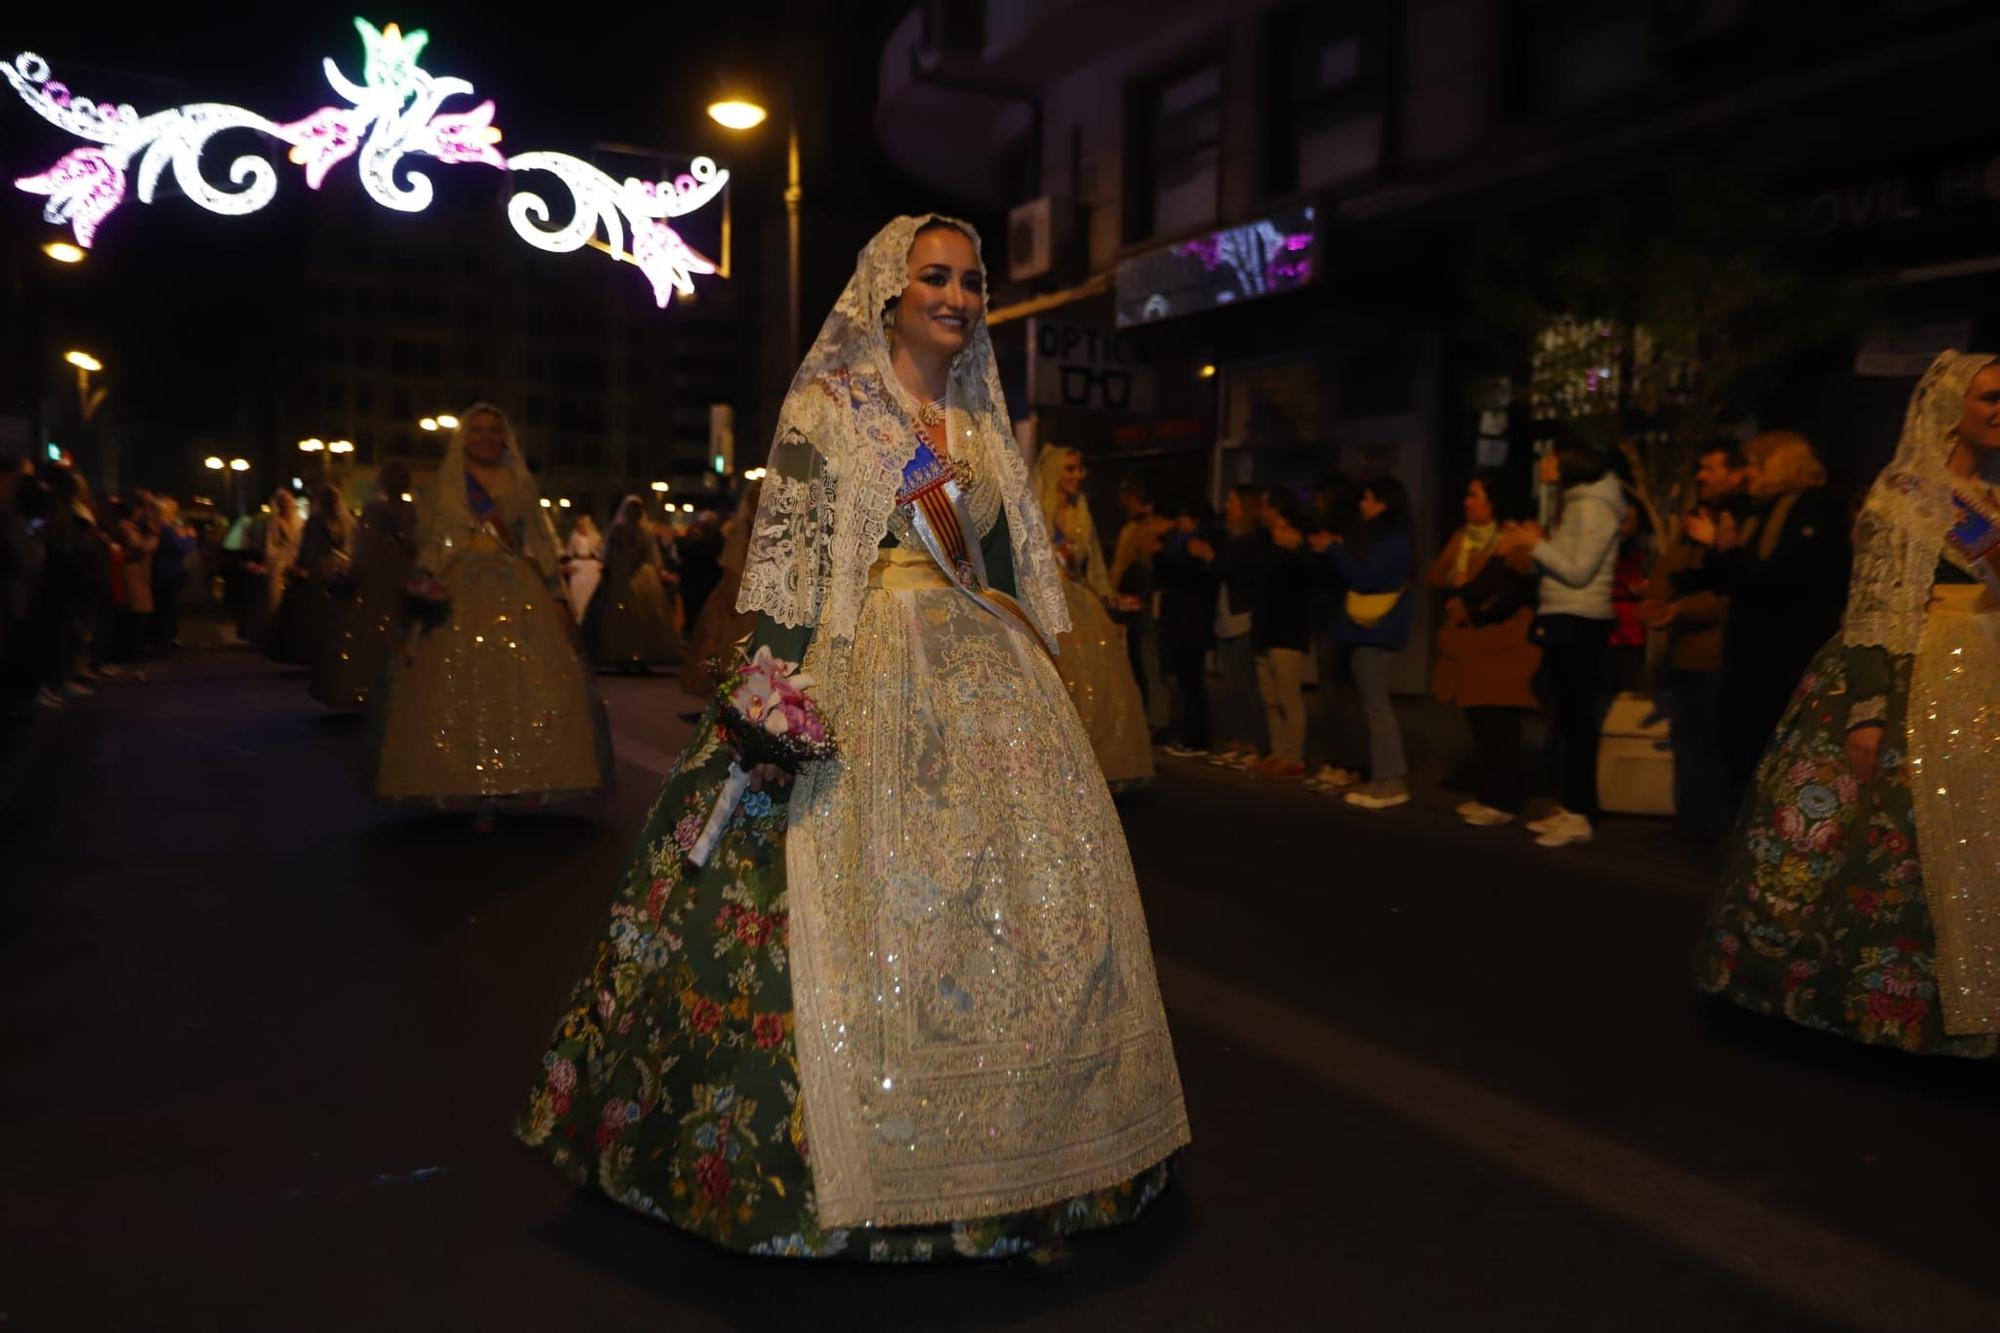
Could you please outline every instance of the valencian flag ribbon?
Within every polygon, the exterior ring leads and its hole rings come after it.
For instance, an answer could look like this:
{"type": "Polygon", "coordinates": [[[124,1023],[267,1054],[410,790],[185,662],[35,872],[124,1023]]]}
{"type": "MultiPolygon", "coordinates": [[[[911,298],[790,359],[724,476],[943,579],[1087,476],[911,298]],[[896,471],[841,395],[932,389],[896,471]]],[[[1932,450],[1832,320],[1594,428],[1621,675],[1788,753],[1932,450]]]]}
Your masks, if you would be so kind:
{"type": "Polygon", "coordinates": [[[1055,651],[1016,599],[988,585],[982,552],[969,534],[974,530],[964,511],[963,494],[953,462],[937,455],[922,427],[915,429],[919,443],[915,455],[906,466],[896,500],[928,554],[954,585],[979,605],[1022,633],[1053,657],[1055,651]]]}
{"type": "Polygon", "coordinates": [[[2000,594],[2000,570],[1995,569],[1995,552],[2000,549],[2000,522],[1982,507],[1969,502],[1964,496],[1955,493],[1953,497],[1954,523],[1947,538],[1980,574],[1983,580],[1994,593],[2000,594]]]}

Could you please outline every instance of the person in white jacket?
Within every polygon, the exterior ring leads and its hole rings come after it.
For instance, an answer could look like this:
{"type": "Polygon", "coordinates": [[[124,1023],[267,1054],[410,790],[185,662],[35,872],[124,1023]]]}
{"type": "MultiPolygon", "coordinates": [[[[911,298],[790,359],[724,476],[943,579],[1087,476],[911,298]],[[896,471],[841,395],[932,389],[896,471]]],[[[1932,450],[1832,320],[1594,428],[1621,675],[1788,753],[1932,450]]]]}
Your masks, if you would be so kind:
{"type": "Polygon", "coordinates": [[[1508,525],[1499,539],[1502,551],[1528,550],[1540,571],[1538,629],[1544,649],[1543,667],[1564,755],[1562,804],[1550,816],[1527,824],[1541,846],[1555,847],[1590,841],[1598,815],[1596,773],[1601,719],[1598,706],[1602,661],[1613,620],[1612,587],[1620,527],[1628,506],[1620,482],[1601,453],[1566,439],[1544,454],[1539,465],[1540,481],[1562,489],[1562,509],[1554,532],[1546,534],[1534,523],[1508,525]]]}

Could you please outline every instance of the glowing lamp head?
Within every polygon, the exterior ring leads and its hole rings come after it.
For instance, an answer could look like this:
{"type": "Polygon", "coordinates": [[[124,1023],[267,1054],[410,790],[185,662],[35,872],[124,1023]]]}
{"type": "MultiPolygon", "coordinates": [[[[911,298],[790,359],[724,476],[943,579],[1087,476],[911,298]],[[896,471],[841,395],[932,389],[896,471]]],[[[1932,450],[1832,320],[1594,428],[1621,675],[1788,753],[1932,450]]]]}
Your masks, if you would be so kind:
{"type": "Polygon", "coordinates": [[[744,131],[755,128],[767,119],[768,113],[764,107],[754,102],[737,99],[729,99],[711,103],[707,108],[707,113],[712,120],[728,129],[739,131],[744,131]]]}
{"type": "Polygon", "coordinates": [[[650,489],[656,493],[661,494],[665,494],[670,488],[669,483],[661,480],[656,480],[650,484],[650,489]]]}
{"type": "Polygon", "coordinates": [[[552,503],[550,499],[546,497],[541,497],[539,501],[540,506],[545,509],[552,508],[552,503]]]}
{"type": "Polygon", "coordinates": [[[103,363],[90,354],[81,350],[70,350],[65,355],[65,361],[69,364],[87,372],[100,372],[103,368],[103,363]]]}
{"type": "Polygon", "coordinates": [[[1201,366],[1198,372],[1200,378],[1205,379],[1209,379],[1214,378],[1217,373],[1217,367],[1212,363],[1208,363],[1201,366]]]}
{"type": "Polygon", "coordinates": [[[562,497],[558,502],[560,508],[567,509],[572,507],[571,499],[567,497],[562,497]]]}
{"type": "Polygon", "coordinates": [[[209,456],[204,459],[204,467],[210,470],[220,471],[225,469],[226,465],[224,460],[218,456],[209,456]]]}
{"type": "Polygon", "coordinates": [[[327,447],[330,452],[336,454],[348,454],[353,452],[355,447],[351,441],[343,440],[337,440],[330,443],[327,447]]]}
{"type": "Polygon", "coordinates": [[[323,451],[326,447],[323,441],[317,438],[311,438],[299,441],[297,448],[303,452],[314,453],[323,451]]]}
{"type": "Polygon", "coordinates": [[[680,510],[685,513],[693,513],[695,506],[691,503],[683,503],[680,510]]]}
{"type": "Polygon", "coordinates": [[[240,458],[234,458],[229,463],[229,469],[235,472],[245,472],[249,470],[250,466],[248,460],[240,458]]]}
{"type": "Polygon", "coordinates": [[[439,427],[439,423],[435,417],[423,417],[418,423],[421,429],[428,432],[435,432],[439,427]]]}
{"type": "Polygon", "coordinates": [[[443,429],[450,430],[456,430],[460,425],[460,419],[454,415],[446,414],[441,414],[436,419],[438,426],[443,429]]]}
{"type": "Polygon", "coordinates": [[[404,502],[412,502],[414,498],[412,493],[406,491],[401,493],[400,499],[404,502]]]}
{"type": "Polygon", "coordinates": [[[85,259],[87,252],[79,246],[67,241],[53,241],[42,245],[42,252],[56,262],[67,264],[79,264],[85,259]]]}

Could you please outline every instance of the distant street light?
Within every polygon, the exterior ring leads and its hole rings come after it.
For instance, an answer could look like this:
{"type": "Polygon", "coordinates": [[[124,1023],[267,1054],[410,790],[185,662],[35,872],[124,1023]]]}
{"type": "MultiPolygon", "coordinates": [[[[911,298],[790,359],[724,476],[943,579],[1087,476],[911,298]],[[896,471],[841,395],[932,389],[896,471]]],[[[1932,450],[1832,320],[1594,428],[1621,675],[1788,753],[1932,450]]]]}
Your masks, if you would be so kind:
{"type": "Polygon", "coordinates": [[[728,129],[740,131],[753,129],[767,119],[768,113],[764,107],[753,102],[742,100],[721,100],[708,105],[707,113],[711,118],[728,129]]]}
{"type": "Polygon", "coordinates": [[[248,460],[241,458],[233,458],[229,463],[230,470],[240,473],[249,471],[251,465],[248,460]]]}
{"type": "Polygon", "coordinates": [[[327,445],[328,451],[333,454],[350,454],[354,452],[355,447],[351,441],[345,440],[336,440],[327,445]]]}
{"type": "Polygon", "coordinates": [[[548,497],[541,497],[539,501],[541,507],[547,509],[553,507],[552,502],[548,497]]]}
{"type": "Polygon", "coordinates": [[[560,508],[567,509],[572,508],[572,500],[568,497],[561,497],[558,502],[560,508]]]}
{"type": "Polygon", "coordinates": [[[650,489],[656,493],[660,494],[664,494],[668,492],[670,488],[669,483],[663,480],[655,480],[650,485],[650,489]]]}
{"type": "Polygon", "coordinates": [[[299,441],[297,447],[301,452],[314,453],[323,451],[327,446],[319,438],[310,438],[299,441]]]}
{"type": "Polygon", "coordinates": [[[436,418],[427,416],[419,420],[419,425],[421,429],[427,432],[435,432],[439,427],[439,423],[436,418]]]}
{"type": "Polygon", "coordinates": [[[42,246],[43,253],[57,262],[65,264],[79,264],[85,259],[87,252],[81,248],[67,241],[51,241],[42,246]]]}
{"type": "Polygon", "coordinates": [[[460,424],[459,418],[450,414],[440,414],[436,419],[439,427],[448,430],[456,430],[460,424]]]}
{"type": "Polygon", "coordinates": [[[227,465],[221,457],[210,455],[203,460],[206,469],[219,471],[224,470],[227,465]]]}
{"type": "Polygon", "coordinates": [[[83,371],[93,373],[102,371],[103,365],[99,360],[87,352],[72,349],[65,354],[65,361],[83,371]]]}
{"type": "Polygon", "coordinates": [[[690,513],[694,512],[695,506],[691,503],[683,503],[680,510],[685,513],[690,513]]]}

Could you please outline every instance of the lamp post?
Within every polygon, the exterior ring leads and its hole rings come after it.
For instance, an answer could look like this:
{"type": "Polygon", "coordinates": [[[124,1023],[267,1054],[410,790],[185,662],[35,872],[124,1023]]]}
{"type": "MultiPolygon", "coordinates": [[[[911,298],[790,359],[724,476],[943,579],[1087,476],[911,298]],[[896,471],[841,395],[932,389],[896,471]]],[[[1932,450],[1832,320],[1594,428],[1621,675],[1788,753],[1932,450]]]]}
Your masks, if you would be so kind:
{"type": "Polygon", "coordinates": [[[76,369],[77,386],[80,414],[83,422],[87,424],[92,420],[107,394],[107,389],[100,385],[93,391],[90,380],[92,374],[102,372],[104,368],[103,363],[88,352],[78,349],[71,349],[64,355],[64,360],[76,369]]]}
{"type": "MultiPolygon", "coordinates": [[[[801,208],[803,197],[796,111],[788,102],[787,129],[787,178],[784,199],[787,216],[787,360],[795,360],[800,354],[801,252],[801,208]]],[[[746,98],[731,98],[712,103],[707,109],[710,118],[727,129],[740,132],[756,128],[768,118],[768,111],[761,104],[746,98]]]]}

